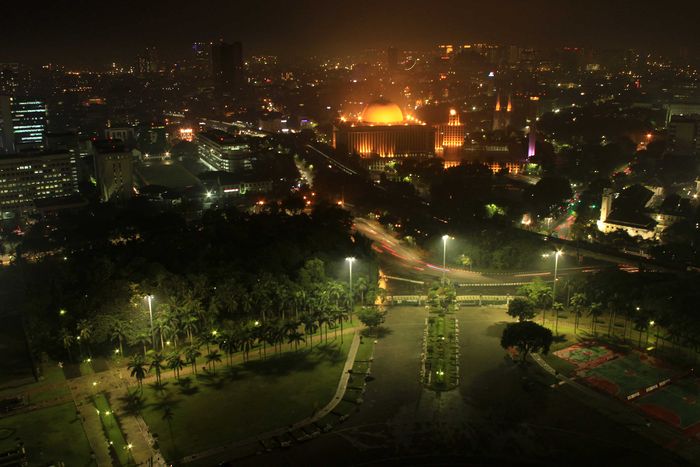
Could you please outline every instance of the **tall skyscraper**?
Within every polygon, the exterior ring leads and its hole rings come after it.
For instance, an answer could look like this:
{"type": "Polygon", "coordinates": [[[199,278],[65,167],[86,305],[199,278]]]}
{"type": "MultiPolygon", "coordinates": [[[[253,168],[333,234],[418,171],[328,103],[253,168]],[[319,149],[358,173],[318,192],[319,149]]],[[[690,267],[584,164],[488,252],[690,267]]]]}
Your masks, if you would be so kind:
{"type": "Polygon", "coordinates": [[[18,83],[19,67],[19,63],[0,63],[0,95],[4,95],[13,96],[17,89],[18,83]]]}
{"type": "Polygon", "coordinates": [[[242,46],[241,42],[227,43],[222,40],[211,45],[211,57],[212,75],[214,78],[217,86],[221,92],[234,92],[241,88],[243,81],[243,61],[242,46]]]}
{"type": "Polygon", "coordinates": [[[138,70],[140,74],[158,73],[159,67],[158,53],[156,47],[148,47],[142,56],[138,57],[138,70]]]}
{"type": "Polygon", "coordinates": [[[16,98],[8,96],[0,96],[0,150],[5,153],[41,151],[45,148],[45,143],[47,124],[47,107],[43,100],[28,98],[16,98]]]}

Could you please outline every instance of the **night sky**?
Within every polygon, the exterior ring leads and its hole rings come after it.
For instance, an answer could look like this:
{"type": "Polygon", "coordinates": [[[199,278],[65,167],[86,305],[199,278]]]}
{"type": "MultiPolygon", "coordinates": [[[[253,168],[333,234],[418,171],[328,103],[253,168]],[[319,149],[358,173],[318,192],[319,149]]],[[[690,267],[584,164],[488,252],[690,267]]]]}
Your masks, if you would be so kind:
{"type": "Polygon", "coordinates": [[[50,2],[12,2],[12,6],[3,5],[0,17],[0,61],[17,61],[28,63],[104,64],[114,60],[131,61],[148,44],[156,45],[165,57],[181,56],[192,41],[220,38],[243,41],[246,51],[277,53],[293,56],[302,56],[318,52],[351,52],[362,48],[388,46],[428,48],[438,42],[487,42],[541,46],[569,45],[606,48],[635,47],[675,51],[682,47],[697,48],[700,44],[700,3],[620,0],[481,0],[330,1],[231,0],[225,1],[198,0],[180,1],[140,0],[105,1],[63,0],[50,2]]]}

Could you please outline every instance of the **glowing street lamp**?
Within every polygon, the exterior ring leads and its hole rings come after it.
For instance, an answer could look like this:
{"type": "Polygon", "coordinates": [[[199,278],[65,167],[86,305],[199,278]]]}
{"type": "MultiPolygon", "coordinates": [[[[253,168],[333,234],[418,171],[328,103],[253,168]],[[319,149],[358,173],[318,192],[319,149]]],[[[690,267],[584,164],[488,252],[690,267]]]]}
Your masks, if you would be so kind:
{"type": "Polygon", "coordinates": [[[559,257],[563,254],[562,250],[557,250],[554,256],[555,256],[555,265],[554,274],[553,295],[553,302],[556,302],[556,291],[557,281],[558,265],[558,261],[559,257]]]}
{"type": "Polygon", "coordinates": [[[446,275],[446,252],[447,242],[450,238],[449,235],[444,235],[442,236],[443,244],[443,278],[442,276],[443,281],[445,281],[446,275]]]}
{"type": "Polygon", "coordinates": [[[346,261],[348,263],[349,271],[349,289],[350,311],[350,315],[352,316],[353,307],[354,307],[353,301],[353,297],[352,274],[352,268],[353,264],[356,260],[356,258],[352,257],[348,257],[347,256],[346,261]]]}
{"type": "Polygon", "coordinates": [[[146,297],[148,303],[149,313],[150,323],[152,342],[152,347],[155,351],[156,347],[155,344],[155,338],[153,320],[152,307],[152,303],[153,295],[148,294],[146,297]]]}

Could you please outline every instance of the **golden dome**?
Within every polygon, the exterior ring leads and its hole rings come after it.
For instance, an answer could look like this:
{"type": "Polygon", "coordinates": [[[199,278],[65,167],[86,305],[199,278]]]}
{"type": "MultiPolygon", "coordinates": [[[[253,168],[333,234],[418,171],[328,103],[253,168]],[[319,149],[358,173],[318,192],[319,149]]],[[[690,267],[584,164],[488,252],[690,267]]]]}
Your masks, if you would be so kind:
{"type": "Polygon", "coordinates": [[[404,117],[402,112],[398,105],[386,100],[381,99],[372,102],[366,107],[362,113],[362,122],[364,123],[382,125],[399,124],[404,122],[404,117]]]}

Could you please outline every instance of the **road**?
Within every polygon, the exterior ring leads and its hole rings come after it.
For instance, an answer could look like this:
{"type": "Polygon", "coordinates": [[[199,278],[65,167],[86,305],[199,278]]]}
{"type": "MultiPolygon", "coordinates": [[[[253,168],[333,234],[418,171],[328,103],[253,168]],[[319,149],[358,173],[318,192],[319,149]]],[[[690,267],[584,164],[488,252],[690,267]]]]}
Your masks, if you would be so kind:
{"type": "MultiPolygon", "coordinates": [[[[538,277],[545,281],[553,281],[553,269],[548,271],[532,271],[493,273],[484,273],[454,268],[443,269],[442,265],[436,265],[425,260],[426,254],[415,247],[410,246],[396,238],[394,234],[386,230],[379,222],[364,218],[355,218],[354,226],[356,230],[373,241],[373,249],[379,256],[382,269],[389,276],[400,277],[412,280],[427,281],[438,280],[442,277],[444,271],[446,277],[455,284],[470,284],[474,285],[483,284],[508,284],[529,282],[538,277]]],[[[575,265],[575,259],[567,260],[563,257],[559,261],[558,277],[583,272],[590,273],[600,270],[601,266],[581,266],[575,265]]]]}

